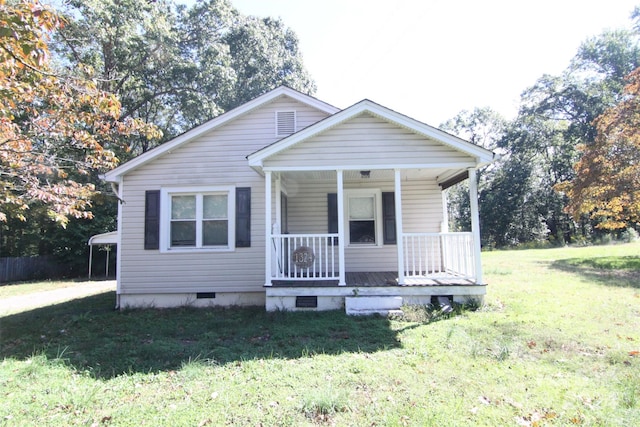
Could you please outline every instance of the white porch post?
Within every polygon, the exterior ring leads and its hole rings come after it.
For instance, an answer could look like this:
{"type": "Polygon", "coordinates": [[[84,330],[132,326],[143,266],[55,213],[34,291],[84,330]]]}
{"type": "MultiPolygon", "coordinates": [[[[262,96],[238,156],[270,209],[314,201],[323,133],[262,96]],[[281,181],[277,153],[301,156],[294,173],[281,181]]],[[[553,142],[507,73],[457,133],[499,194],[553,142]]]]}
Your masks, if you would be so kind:
{"type": "Polygon", "coordinates": [[[88,278],[91,279],[92,273],[92,259],[93,245],[89,244],[90,248],[89,265],[88,264],[89,269],[88,278]]]}
{"type": "Polygon", "coordinates": [[[338,234],[339,266],[339,286],[346,286],[345,245],[346,241],[345,230],[344,199],[343,170],[337,170],[337,196],[338,218],[338,234]]]}
{"type": "Polygon", "coordinates": [[[441,225],[441,233],[445,233],[449,232],[449,223],[448,212],[447,191],[442,189],[441,193],[442,201],[443,217],[443,221],[441,225]]]}
{"type": "Polygon", "coordinates": [[[277,173],[275,183],[275,191],[274,195],[275,199],[275,225],[277,225],[278,235],[280,232],[280,226],[282,218],[281,197],[281,177],[280,173],[277,173]]]}
{"type": "Polygon", "coordinates": [[[395,170],[395,206],[396,228],[396,242],[397,248],[398,270],[398,284],[402,285],[405,283],[404,258],[404,250],[402,212],[401,176],[401,171],[398,169],[395,170]]]}
{"type": "Polygon", "coordinates": [[[471,214],[471,225],[473,236],[475,267],[476,284],[483,284],[482,274],[481,253],[481,245],[480,234],[479,217],[478,194],[478,190],[476,174],[476,169],[469,169],[469,191],[471,214]]]}
{"type": "Polygon", "coordinates": [[[272,175],[270,171],[265,171],[265,286],[272,286],[271,256],[272,254],[271,243],[272,209],[272,175]]]}

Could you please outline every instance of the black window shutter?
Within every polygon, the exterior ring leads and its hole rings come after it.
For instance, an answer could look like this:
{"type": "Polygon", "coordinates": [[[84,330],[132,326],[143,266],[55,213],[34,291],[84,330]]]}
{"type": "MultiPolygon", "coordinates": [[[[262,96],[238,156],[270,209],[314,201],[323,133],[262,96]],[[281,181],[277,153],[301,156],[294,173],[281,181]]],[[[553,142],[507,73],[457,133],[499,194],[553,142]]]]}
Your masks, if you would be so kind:
{"type": "Polygon", "coordinates": [[[396,226],[395,207],[395,196],[393,192],[383,192],[382,195],[383,227],[383,240],[384,244],[397,244],[396,226]]]}
{"type": "Polygon", "coordinates": [[[151,190],[145,192],[145,214],[144,237],[144,250],[155,250],[159,249],[160,214],[160,190],[151,190]]]}
{"type": "Polygon", "coordinates": [[[338,215],[337,194],[335,193],[328,193],[328,233],[338,233],[338,215]]]}
{"type": "Polygon", "coordinates": [[[236,238],[235,247],[251,247],[251,187],[240,187],[236,189],[236,238]]]}
{"type": "MultiPolygon", "coordinates": [[[[328,233],[338,233],[338,208],[337,193],[328,193],[327,197],[328,207],[328,233]]],[[[338,239],[334,238],[333,244],[334,246],[338,244],[338,239]]]]}

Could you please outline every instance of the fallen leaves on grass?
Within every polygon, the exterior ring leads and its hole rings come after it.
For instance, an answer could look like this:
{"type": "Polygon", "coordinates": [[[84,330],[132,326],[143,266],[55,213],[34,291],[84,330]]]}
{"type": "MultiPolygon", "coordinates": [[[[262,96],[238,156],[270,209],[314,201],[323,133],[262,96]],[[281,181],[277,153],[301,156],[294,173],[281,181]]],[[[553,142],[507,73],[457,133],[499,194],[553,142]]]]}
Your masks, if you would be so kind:
{"type": "Polygon", "coordinates": [[[542,409],[539,411],[535,411],[532,413],[524,416],[516,417],[515,420],[517,425],[525,427],[538,427],[542,425],[546,421],[552,420],[557,417],[557,413],[551,410],[547,409],[542,409]]]}
{"type": "Polygon", "coordinates": [[[571,418],[570,417],[570,421],[572,424],[579,425],[583,424],[584,420],[585,419],[581,416],[583,415],[578,415],[571,418]]]}

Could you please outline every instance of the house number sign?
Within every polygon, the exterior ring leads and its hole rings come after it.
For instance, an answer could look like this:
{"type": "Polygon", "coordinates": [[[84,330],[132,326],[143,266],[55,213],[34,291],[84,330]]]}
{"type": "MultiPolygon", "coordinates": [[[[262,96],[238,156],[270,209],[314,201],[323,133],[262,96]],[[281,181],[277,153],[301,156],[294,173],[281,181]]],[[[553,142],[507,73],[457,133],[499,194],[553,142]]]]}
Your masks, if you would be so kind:
{"type": "Polygon", "coordinates": [[[310,247],[306,246],[300,246],[293,251],[292,256],[292,261],[296,267],[302,269],[309,268],[313,265],[315,258],[313,251],[310,247]]]}

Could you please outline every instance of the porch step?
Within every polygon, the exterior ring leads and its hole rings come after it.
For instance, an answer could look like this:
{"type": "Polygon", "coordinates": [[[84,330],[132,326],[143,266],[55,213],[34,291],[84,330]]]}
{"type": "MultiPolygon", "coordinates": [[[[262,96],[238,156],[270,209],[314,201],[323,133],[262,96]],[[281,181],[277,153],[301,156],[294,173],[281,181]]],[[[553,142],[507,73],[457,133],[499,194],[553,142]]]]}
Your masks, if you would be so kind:
{"type": "Polygon", "coordinates": [[[385,316],[392,315],[401,315],[402,313],[401,307],[403,303],[402,297],[392,296],[370,296],[366,297],[345,297],[345,307],[347,315],[368,315],[377,314],[385,316]]]}

